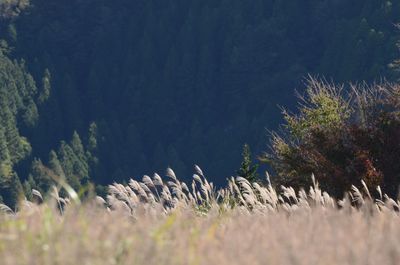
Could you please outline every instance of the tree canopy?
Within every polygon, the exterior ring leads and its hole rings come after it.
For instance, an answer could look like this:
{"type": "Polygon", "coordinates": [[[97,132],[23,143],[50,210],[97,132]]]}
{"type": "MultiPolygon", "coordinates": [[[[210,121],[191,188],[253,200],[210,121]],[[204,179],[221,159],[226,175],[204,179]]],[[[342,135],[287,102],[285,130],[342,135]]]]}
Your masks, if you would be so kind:
{"type": "Polygon", "coordinates": [[[400,88],[398,84],[387,83],[368,85],[349,85],[347,92],[340,86],[311,78],[308,84],[307,93],[300,105],[298,113],[294,114],[284,113],[286,123],[282,133],[273,133],[270,151],[266,153],[264,159],[271,164],[277,174],[277,183],[300,188],[308,187],[312,184],[311,179],[312,174],[321,184],[323,189],[338,197],[342,197],[344,192],[349,191],[352,185],[361,185],[363,180],[371,191],[378,186],[382,187],[383,192],[396,197],[400,183],[400,168],[397,160],[400,153],[399,143],[400,131],[399,100],[400,88]]]}

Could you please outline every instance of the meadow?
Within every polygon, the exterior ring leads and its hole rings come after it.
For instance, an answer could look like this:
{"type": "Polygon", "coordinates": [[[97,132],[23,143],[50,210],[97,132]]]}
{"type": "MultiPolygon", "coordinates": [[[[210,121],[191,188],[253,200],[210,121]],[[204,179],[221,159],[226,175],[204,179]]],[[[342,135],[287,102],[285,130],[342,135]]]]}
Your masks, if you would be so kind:
{"type": "Polygon", "coordinates": [[[82,201],[64,184],[54,188],[51,194],[44,196],[34,189],[34,202],[22,201],[18,210],[14,212],[3,204],[0,219],[0,264],[61,264],[263,264],[400,264],[400,249],[399,202],[381,193],[379,186],[374,197],[362,182],[359,188],[354,187],[342,200],[337,200],[321,190],[316,182],[307,190],[296,191],[289,187],[272,187],[267,179],[263,184],[251,183],[240,177],[228,179],[227,188],[217,189],[204,177],[201,168],[197,167],[191,184],[179,181],[172,170],[168,169],[165,179],[156,174],[152,177],[144,176],[142,181],[131,180],[128,185],[116,184],[110,185],[108,198],[95,197],[82,201]],[[68,196],[62,197],[59,191],[66,188],[68,196]]]}

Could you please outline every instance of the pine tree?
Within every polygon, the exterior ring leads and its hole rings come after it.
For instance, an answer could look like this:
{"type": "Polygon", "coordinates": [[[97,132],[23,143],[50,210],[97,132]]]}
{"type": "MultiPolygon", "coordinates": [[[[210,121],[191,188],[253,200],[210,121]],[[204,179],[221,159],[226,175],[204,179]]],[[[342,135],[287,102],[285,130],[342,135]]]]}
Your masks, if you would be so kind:
{"type": "Polygon", "coordinates": [[[0,186],[0,194],[2,195],[3,199],[3,203],[9,206],[15,210],[18,206],[19,202],[23,199],[24,195],[23,187],[21,183],[19,178],[16,173],[12,173],[8,178],[5,178],[1,179],[0,186]]]}
{"type": "Polygon", "coordinates": [[[79,134],[75,131],[74,131],[70,145],[74,153],[78,158],[78,160],[83,161],[87,160],[86,159],[84,148],[81,140],[79,134]]]}
{"type": "Polygon", "coordinates": [[[76,173],[77,170],[75,164],[76,160],[78,160],[73,150],[68,144],[63,141],[62,142],[58,152],[63,170],[65,174],[66,180],[71,187],[78,191],[81,187],[80,178],[76,173]]]}
{"type": "Polygon", "coordinates": [[[31,128],[34,127],[39,117],[39,115],[37,107],[33,100],[31,99],[27,105],[22,116],[23,121],[26,126],[31,128]]]}
{"type": "Polygon", "coordinates": [[[85,156],[86,154],[86,159],[88,167],[88,173],[90,177],[91,178],[95,178],[100,174],[102,174],[99,172],[104,172],[104,170],[101,170],[100,167],[98,155],[98,133],[97,126],[95,122],[92,122],[89,127],[88,136],[88,140],[87,142],[85,156]]]}
{"type": "Polygon", "coordinates": [[[42,194],[46,194],[46,192],[50,190],[51,186],[55,184],[54,182],[48,174],[48,173],[45,169],[45,167],[40,159],[34,159],[32,163],[30,174],[28,179],[32,188],[39,190],[42,194]]]}
{"type": "Polygon", "coordinates": [[[79,134],[75,131],[71,140],[70,145],[74,153],[73,169],[74,175],[77,175],[79,180],[81,184],[86,183],[89,179],[89,170],[88,159],[81,140],[79,134]]]}
{"type": "Polygon", "coordinates": [[[10,154],[7,146],[7,142],[4,133],[4,131],[0,125],[0,179],[11,174],[12,170],[12,165],[10,157],[10,154]]]}
{"type": "Polygon", "coordinates": [[[45,102],[50,96],[51,90],[51,75],[49,70],[47,68],[44,73],[44,75],[42,79],[42,89],[39,95],[38,99],[38,103],[41,104],[45,102]]]}
{"type": "Polygon", "coordinates": [[[54,173],[55,174],[60,177],[64,177],[64,172],[60,162],[56,153],[54,150],[51,150],[49,154],[49,167],[54,173]]]}
{"type": "Polygon", "coordinates": [[[258,168],[258,165],[252,165],[250,148],[248,144],[245,144],[243,147],[242,159],[243,158],[240,169],[237,172],[238,175],[246,179],[251,183],[257,182],[259,180],[259,176],[257,172],[258,168]]]}
{"type": "Polygon", "coordinates": [[[94,152],[97,148],[97,133],[98,135],[97,129],[98,131],[97,126],[95,122],[92,122],[89,127],[88,148],[87,146],[87,148],[89,152],[94,152]]]}

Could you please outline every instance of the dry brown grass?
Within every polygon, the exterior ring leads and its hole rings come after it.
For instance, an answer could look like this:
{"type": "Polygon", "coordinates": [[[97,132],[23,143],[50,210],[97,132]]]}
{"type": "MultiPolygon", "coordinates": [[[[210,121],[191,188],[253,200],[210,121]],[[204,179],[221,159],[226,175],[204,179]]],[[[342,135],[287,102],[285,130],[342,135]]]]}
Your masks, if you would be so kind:
{"type": "Polygon", "coordinates": [[[5,207],[0,218],[0,264],[208,264],[383,264],[400,264],[400,232],[398,207],[399,202],[383,196],[377,199],[368,198],[368,190],[361,191],[355,188],[348,198],[338,202],[320,190],[316,184],[307,193],[303,191],[296,193],[292,188],[283,188],[280,194],[270,186],[262,187],[240,178],[230,180],[228,188],[218,191],[202,176],[201,170],[197,169],[193,185],[188,185],[178,180],[172,170],[168,170],[169,181],[163,180],[156,174],[154,178],[144,177],[142,182],[133,181],[127,186],[116,184],[110,186],[110,194],[106,202],[100,198],[94,201],[78,205],[66,200],[59,202],[55,199],[40,205],[24,202],[17,213],[11,213],[5,207]],[[63,205],[63,214],[58,210],[63,205]]]}

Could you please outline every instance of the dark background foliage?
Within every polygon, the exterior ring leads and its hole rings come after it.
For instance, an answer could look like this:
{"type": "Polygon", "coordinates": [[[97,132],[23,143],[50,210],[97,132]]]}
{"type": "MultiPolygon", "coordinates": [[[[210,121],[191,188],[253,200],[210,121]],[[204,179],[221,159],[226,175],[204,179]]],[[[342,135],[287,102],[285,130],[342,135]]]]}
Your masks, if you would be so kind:
{"type": "MultiPolygon", "coordinates": [[[[14,167],[22,180],[28,179],[33,157],[41,158],[47,165],[50,149],[60,149],[57,158],[67,145],[61,140],[71,141],[75,129],[82,138],[82,150],[78,148],[64,161],[75,161],[75,175],[103,184],[164,170],[169,165],[183,178],[190,176],[193,163],[201,165],[206,174],[217,184],[222,184],[227,176],[233,175],[240,164],[242,146],[247,141],[256,155],[262,152],[267,146],[266,128],[275,129],[281,121],[280,109],[276,105],[294,106],[294,89],[303,90],[303,77],[309,73],[323,75],[338,82],[365,80],[369,82],[385,77],[391,79],[395,78],[387,65],[399,56],[396,46],[397,33],[394,23],[399,21],[400,3],[396,1],[316,0],[295,1],[275,0],[202,0],[114,0],[31,0],[30,6],[17,17],[9,16],[0,23],[1,36],[10,48],[7,58],[23,58],[28,72],[35,78],[37,87],[44,87],[46,78],[51,76],[51,91],[43,92],[48,100],[33,99],[41,102],[35,126],[27,126],[17,114],[15,122],[32,147],[31,155],[14,167]],[[89,124],[96,122],[96,151],[90,150],[89,124]],[[85,161],[79,166],[74,157],[80,157],[85,161]]],[[[64,169],[71,167],[65,163],[64,169]]]]}

